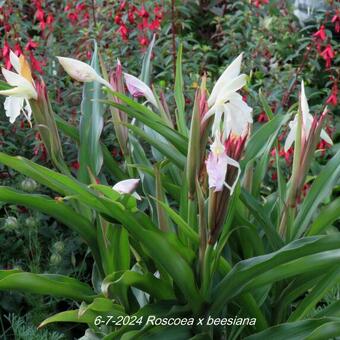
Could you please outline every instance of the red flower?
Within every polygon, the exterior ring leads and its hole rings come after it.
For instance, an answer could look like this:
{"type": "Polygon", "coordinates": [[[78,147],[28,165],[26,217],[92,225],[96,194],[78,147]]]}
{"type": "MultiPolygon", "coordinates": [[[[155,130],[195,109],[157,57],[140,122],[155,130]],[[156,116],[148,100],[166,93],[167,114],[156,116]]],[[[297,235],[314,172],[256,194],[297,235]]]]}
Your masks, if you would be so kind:
{"type": "Polygon", "coordinates": [[[11,25],[7,23],[4,25],[4,28],[6,32],[10,32],[11,28],[11,25]]]}
{"type": "Polygon", "coordinates": [[[42,69],[41,64],[34,56],[31,50],[30,52],[30,59],[33,70],[35,70],[40,73],[43,74],[43,70],[42,69]]]}
{"type": "Polygon", "coordinates": [[[119,24],[118,25],[122,24],[122,19],[120,15],[116,15],[114,19],[115,24],[119,24]]]}
{"type": "Polygon", "coordinates": [[[134,14],[134,10],[133,12],[132,10],[128,12],[128,21],[131,23],[129,24],[134,24],[135,20],[134,14]]]}
{"type": "Polygon", "coordinates": [[[338,9],[337,9],[335,14],[332,19],[332,23],[335,23],[335,30],[338,34],[340,31],[340,10],[338,9]]]}
{"type": "Polygon", "coordinates": [[[119,7],[119,11],[120,9],[121,11],[125,9],[126,5],[126,1],[122,1],[119,7]]]}
{"type": "Polygon", "coordinates": [[[126,41],[128,38],[128,30],[125,24],[121,24],[118,30],[117,29],[118,34],[119,32],[121,36],[124,41],[126,41]]]}
{"type": "Polygon", "coordinates": [[[86,9],[86,4],[84,3],[79,3],[81,4],[77,4],[76,7],[76,11],[79,12],[80,12],[86,9]]]}
{"type": "Polygon", "coordinates": [[[312,35],[316,38],[318,38],[322,41],[324,41],[327,37],[325,30],[325,26],[323,25],[321,25],[320,29],[315,33],[312,35]]]}
{"type": "Polygon", "coordinates": [[[150,30],[158,30],[160,27],[160,21],[158,19],[154,19],[156,20],[153,20],[149,26],[150,30]]]}
{"type": "Polygon", "coordinates": [[[154,14],[157,19],[162,20],[163,17],[162,8],[158,6],[155,6],[154,10],[154,14]]]}
{"type": "Polygon", "coordinates": [[[75,162],[72,162],[70,166],[71,166],[71,168],[75,170],[79,170],[80,166],[79,162],[77,161],[73,161],[75,162]]]}
{"type": "Polygon", "coordinates": [[[70,12],[67,16],[67,17],[71,22],[74,26],[75,22],[76,24],[78,20],[78,14],[75,12],[70,12]]]}
{"type": "Polygon", "coordinates": [[[259,8],[260,6],[264,4],[268,4],[269,2],[269,0],[254,0],[253,3],[255,6],[255,7],[259,8]]]}
{"type": "Polygon", "coordinates": [[[277,171],[273,172],[271,177],[272,181],[277,181],[278,176],[277,175],[277,171]]]}
{"type": "Polygon", "coordinates": [[[334,82],[331,93],[326,102],[326,104],[329,104],[335,106],[337,105],[337,101],[338,91],[337,83],[335,82],[334,82]]]}
{"type": "Polygon", "coordinates": [[[47,17],[46,22],[49,26],[50,25],[54,22],[54,18],[52,14],[50,13],[47,17]]]}
{"type": "Polygon", "coordinates": [[[7,40],[6,42],[5,40],[2,52],[2,56],[5,57],[9,55],[10,51],[10,47],[8,43],[7,44],[7,40]]]}
{"type": "Polygon", "coordinates": [[[265,112],[261,112],[257,119],[257,121],[261,123],[269,121],[268,120],[268,118],[265,112]]]}
{"type": "Polygon", "coordinates": [[[138,14],[140,17],[147,18],[149,17],[149,14],[146,10],[144,6],[143,5],[141,9],[138,13],[138,14]]]}
{"type": "Polygon", "coordinates": [[[25,46],[25,50],[28,51],[32,50],[38,47],[38,43],[34,41],[30,38],[29,39],[29,40],[27,44],[25,46]]]}
{"type": "Polygon", "coordinates": [[[18,56],[20,56],[22,54],[22,50],[19,43],[16,43],[14,49],[14,53],[18,56]]]}
{"type": "Polygon", "coordinates": [[[44,31],[46,27],[46,22],[44,21],[40,21],[39,26],[42,32],[43,31],[44,31]]]}
{"type": "Polygon", "coordinates": [[[332,47],[329,43],[326,47],[320,54],[326,62],[326,66],[327,68],[331,66],[331,62],[335,55],[334,54],[333,49],[332,51],[332,47]]]}
{"type": "Polygon", "coordinates": [[[149,42],[147,38],[142,36],[143,37],[139,37],[139,43],[143,46],[148,46],[149,42]]]}
{"type": "Polygon", "coordinates": [[[36,12],[35,15],[36,19],[41,22],[42,21],[44,21],[44,16],[45,16],[44,12],[41,7],[39,7],[36,12]]]}
{"type": "Polygon", "coordinates": [[[67,4],[64,9],[65,12],[69,11],[71,9],[71,5],[69,4],[67,4]]]}

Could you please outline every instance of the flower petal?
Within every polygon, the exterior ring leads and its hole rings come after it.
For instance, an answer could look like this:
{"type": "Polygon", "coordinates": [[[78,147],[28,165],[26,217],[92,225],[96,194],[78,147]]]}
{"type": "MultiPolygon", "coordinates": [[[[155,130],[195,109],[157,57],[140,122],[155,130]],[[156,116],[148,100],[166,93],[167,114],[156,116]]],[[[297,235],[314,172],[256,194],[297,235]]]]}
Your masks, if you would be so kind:
{"type": "Polygon", "coordinates": [[[295,125],[290,127],[290,130],[287,136],[284,147],[284,151],[287,152],[294,142],[295,141],[296,131],[297,126],[295,125]]]}
{"type": "Polygon", "coordinates": [[[215,188],[215,192],[218,191],[222,191],[225,180],[227,169],[227,161],[226,157],[223,156],[225,155],[217,156],[215,155],[211,152],[208,157],[206,161],[206,165],[208,176],[209,188],[215,188]]]}
{"type": "Polygon", "coordinates": [[[124,72],[124,76],[125,80],[128,90],[132,96],[137,97],[143,96],[156,107],[158,107],[156,98],[155,97],[150,87],[142,81],[136,77],[130,74],[124,72]]]}
{"type": "Polygon", "coordinates": [[[227,68],[222,74],[215,84],[215,85],[208,100],[208,105],[210,106],[215,102],[220,91],[222,87],[224,87],[226,83],[230,82],[231,80],[239,75],[241,66],[242,58],[243,53],[241,53],[227,68]]]}
{"type": "Polygon", "coordinates": [[[324,129],[322,129],[320,134],[320,138],[322,139],[329,144],[333,145],[332,139],[330,137],[326,132],[324,129]]]}
{"type": "Polygon", "coordinates": [[[11,97],[7,97],[4,103],[4,107],[5,111],[7,117],[9,117],[9,122],[13,124],[18,116],[19,116],[23,107],[24,98],[9,96],[11,97]]]}
{"type": "Polygon", "coordinates": [[[56,57],[66,72],[74,79],[81,82],[88,82],[97,81],[102,84],[112,89],[111,85],[97,73],[95,69],[89,65],[83,62],[76,59],[64,57],[60,57],[56,57]]]}
{"type": "Polygon", "coordinates": [[[129,179],[118,182],[114,185],[112,189],[116,191],[121,194],[131,194],[134,192],[138,185],[140,181],[140,179],[129,179]]]}
{"type": "Polygon", "coordinates": [[[20,74],[20,63],[19,59],[15,53],[11,50],[10,53],[10,60],[11,64],[17,73],[20,74]]]}
{"type": "Polygon", "coordinates": [[[230,192],[230,195],[232,195],[239,179],[241,172],[240,166],[238,162],[235,160],[227,156],[226,155],[228,164],[237,168],[237,175],[232,186],[229,186],[229,184],[225,182],[225,185],[229,188],[230,192]]]}
{"type": "Polygon", "coordinates": [[[8,70],[4,68],[2,68],[2,73],[4,77],[8,84],[12,86],[25,87],[31,87],[32,85],[27,79],[20,75],[14,72],[8,70]]]}
{"type": "Polygon", "coordinates": [[[246,83],[246,74],[242,74],[237,77],[233,79],[222,87],[221,88],[217,96],[216,102],[222,101],[226,101],[231,93],[235,92],[243,87],[246,83]]]}
{"type": "Polygon", "coordinates": [[[304,83],[302,80],[301,85],[301,87],[300,102],[302,114],[303,120],[305,122],[307,121],[307,117],[309,114],[309,108],[307,99],[305,93],[304,83]]]}

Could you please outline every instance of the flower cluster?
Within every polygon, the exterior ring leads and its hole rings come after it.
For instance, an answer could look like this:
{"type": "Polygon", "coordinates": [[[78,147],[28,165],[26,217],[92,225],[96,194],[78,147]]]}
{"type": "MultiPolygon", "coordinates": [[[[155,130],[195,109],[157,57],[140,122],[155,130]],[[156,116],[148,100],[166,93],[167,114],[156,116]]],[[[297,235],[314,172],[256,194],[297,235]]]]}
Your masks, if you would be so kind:
{"type": "MultiPolygon", "coordinates": [[[[0,11],[1,17],[0,23],[5,29],[5,36],[4,38],[0,56],[6,69],[11,69],[12,65],[10,55],[11,49],[17,57],[23,54],[23,49],[29,55],[30,63],[33,69],[38,72],[43,74],[42,63],[34,57],[33,51],[38,47],[38,42],[29,37],[27,42],[23,45],[23,38],[18,35],[17,29],[14,24],[10,24],[10,17],[15,14],[13,6],[6,6],[0,7],[0,11]],[[16,41],[13,47],[10,46],[8,42],[9,40],[16,41]]],[[[46,17],[39,1],[35,1],[34,3],[37,8],[35,15],[35,19],[45,23],[52,23],[51,19],[47,20],[49,16],[46,17]]]]}
{"type": "Polygon", "coordinates": [[[148,46],[150,33],[152,34],[156,31],[160,29],[163,16],[163,8],[156,3],[152,9],[147,10],[144,4],[139,8],[132,4],[128,4],[127,1],[122,1],[119,5],[114,14],[114,22],[118,27],[117,32],[120,36],[123,41],[129,41],[130,32],[137,31],[137,39],[139,43],[142,47],[148,46]]]}
{"type": "Polygon", "coordinates": [[[67,17],[72,26],[78,25],[87,24],[90,18],[89,9],[85,1],[80,2],[72,1],[68,1],[65,7],[64,8],[64,12],[67,13],[67,17]]]}
{"type": "MultiPolygon", "coordinates": [[[[337,105],[338,87],[338,82],[337,78],[331,74],[331,68],[333,61],[335,57],[335,52],[333,47],[331,38],[327,35],[326,25],[327,17],[326,15],[325,23],[321,24],[318,30],[312,35],[313,39],[313,43],[319,56],[325,61],[325,65],[326,69],[330,74],[330,78],[333,82],[331,93],[326,102],[328,104],[336,106],[337,105]]],[[[340,33],[340,15],[339,9],[336,9],[331,21],[335,25],[334,28],[336,33],[340,33]]]]}
{"type": "MultiPolygon", "coordinates": [[[[217,81],[207,102],[209,109],[205,114],[203,118],[203,122],[214,116],[212,128],[212,133],[214,137],[214,142],[211,146],[211,151],[206,162],[207,170],[209,177],[209,187],[217,191],[221,191],[225,185],[232,194],[239,175],[239,166],[236,160],[228,156],[228,154],[233,154],[236,149],[240,149],[240,145],[244,145],[248,131],[248,127],[253,121],[251,113],[252,109],[246,103],[238,92],[246,83],[246,74],[240,74],[242,55],[241,53],[226,69],[217,81]],[[238,169],[238,174],[233,179],[233,184],[227,183],[226,177],[228,166],[230,166],[238,169]],[[234,143],[229,143],[231,139],[234,143]]],[[[237,160],[241,157],[241,153],[237,152],[237,160]]]]}
{"type": "Polygon", "coordinates": [[[43,1],[39,0],[34,0],[33,3],[36,9],[36,11],[34,15],[35,20],[39,23],[39,27],[42,32],[48,27],[51,32],[53,29],[54,17],[52,13],[46,14],[43,8],[43,1]]]}

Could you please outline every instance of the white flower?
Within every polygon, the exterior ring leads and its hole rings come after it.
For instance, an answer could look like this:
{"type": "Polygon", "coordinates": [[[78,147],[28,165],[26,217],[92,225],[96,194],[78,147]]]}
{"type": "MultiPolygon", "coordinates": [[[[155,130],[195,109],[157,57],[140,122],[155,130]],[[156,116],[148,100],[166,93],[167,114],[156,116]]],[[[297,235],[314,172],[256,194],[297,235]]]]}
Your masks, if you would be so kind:
{"type": "Polygon", "coordinates": [[[242,96],[236,92],[246,84],[246,74],[239,74],[242,60],[242,54],[240,54],[226,69],[217,81],[208,100],[208,105],[210,108],[203,118],[203,122],[213,115],[215,115],[212,129],[212,133],[214,136],[221,126],[222,117],[223,115],[223,138],[226,139],[231,132],[237,135],[241,135],[245,130],[247,128],[248,124],[254,122],[251,115],[252,109],[243,100],[242,96]]]}
{"type": "MultiPolygon", "coordinates": [[[[307,99],[305,93],[304,83],[302,80],[301,84],[300,105],[302,116],[302,138],[307,141],[312,124],[313,120],[313,116],[310,114],[307,99]]],[[[295,115],[294,120],[289,123],[290,130],[288,134],[285,142],[284,149],[287,152],[294,142],[295,141],[298,123],[298,115],[295,115]]],[[[334,144],[331,139],[324,129],[321,130],[320,138],[330,144],[334,144]]]]}
{"type": "Polygon", "coordinates": [[[37,93],[34,84],[29,66],[23,55],[18,58],[11,50],[10,52],[10,60],[11,64],[17,73],[8,70],[2,67],[2,74],[9,85],[14,88],[0,91],[0,95],[8,96],[4,103],[5,112],[11,123],[13,123],[22,111],[30,122],[31,110],[28,99],[37,99],[37,93]]]}
{"type": "Polygon", "coordinates": [[[240,168],[239,163],[227,155],[226,152],[225,147],[221,141],[219,130],[215,136],[214,142],[211,146],[211,151],[206,162],[207,171],[208,175],[209,188],[215,188],[214,192],[221,191],[225,185],[230,191],[232,195],[240,175],[240,168]],[[228,165],[235,167],[238,169],[237,176],[234,182],[231,187],[226,181],[226,177],[227,173],[228,165]]]}
{"type": "Polygon", "coordinates": [[[135,192],[135,191],[140,181],[140,179],[129,179],[118,182],[111,188],[121,194],[129,194],[139,200],[142,198],[135,192]]]}
{"type": "Polygon", "coordinates": [[[89,82],[96,81],[111,89],[112,87],[109,82],[108,82],[97,73],[96,70],[89,65],[83,62],[76,59],[58,56],[57,58],[60,63],[66,72],[74,79],[80,82],[89,82]]]}
{"type": "Polygon", "coordinates": [[[151,103],[156,107],[158,107],[157,101],[152,91],[149,86],[142,81],[136,77],[127,73],[124,73],[124,76],[127,87],[130,94],[134,97],[138,97],[143,96],[151,103]]]}

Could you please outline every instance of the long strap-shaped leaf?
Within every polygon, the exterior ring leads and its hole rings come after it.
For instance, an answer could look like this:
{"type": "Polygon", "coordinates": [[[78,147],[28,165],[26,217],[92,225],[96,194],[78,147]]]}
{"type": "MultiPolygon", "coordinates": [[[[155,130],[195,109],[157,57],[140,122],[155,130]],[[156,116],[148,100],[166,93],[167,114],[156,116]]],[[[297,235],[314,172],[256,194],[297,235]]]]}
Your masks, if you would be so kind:
{"type": "MultiPolygon", "coordinates": [[[[91,171],[94,176],[97,176],[102,166],[103,160],[102,150],[100,144],[100,137],[103,127],[103,117],[104,111],[103,104],[99,101],[103,99],[102,86],[98,81],[92,81],[94,82],[85,83],[83,91],[83,99],[81,105],[81,111],[82,113],[80,123],[80,135],[79,158],[80,168],[78,174],[78,178],[85,183],[90,183],[89,170],[91,171]]],[[[96,42],[91,62],[91,65],[99,75],[100,69],[97,51],[97,45],[96,42]]]]}
{"type": "Polygon", "coordinates": [[[247,337],[246,340],[256,340],[273,339],[277,340],[298,339],[304,340],[329,339],[335,335],[339,335],[340,325],[340,318],[321,318],[319,319],[310,319],[289,323],[287,323],[272,327],[266,330],[251,336],[247,337]],[[336,326],[336,333],[330,334],[328,327],[330,326],[334,329],[334,323],[336,326]],[[313,332],[318,332],[319,337],[312,337],[313,333],[315,335],[317,334],[313,332]]]}
{"type": "Polygon", "coordinates": [[[141,129],[138,127],[134,125],[128,124],[125,125],[133,132],[140,137],[146,141],[156,149],[162,154],[174,163],[179,169],[183,170],[185,166],[186,160],[185,156],[177,152],[177,151],[171,144],[163,142],[164,141],[157,140],[151,137],[141,129]]]}
{"type": "Polygon", "coordinates": [[[340,178],[340,151],[338,151],[334,157],[327,163],[313,183],[311,188],[306,198],[304,199],[294,223],[293,232],[295,236],[294,238],[300,237],[306,230],[314,214],[318,208],[319,204],[330,194],[333,188],[337,182],[340,178]]]}
{"type": "Polygon", "coordinates": [[[153,119],[147,117],[138,111],[117,103],[111,101],[107,101],[108,104],[128,114],[130,117],[135,118],[151,128],[152,129],[157,132],[161,135],[171,143],[184,155],[186,155],[187,151],[188,144],[188,140],[172,129],[161,122],[156,121],[153,119]]]}
{"type": "Polygon", "coordinates": [[[91,302],[96,295],[88,285],[73,278],[62,275],[48,274],[36,274],[14,270],[0,270],[0,290],[14,290],[29,293],[49,295],[81,301],[91,302]]]}
{"type": "Polygon", "coordinates": [[[338,235],[327,236],[309,237],[292,242],[279,250],[269,254],[249,259],[239,262],[229,273],[216,287],[213,293],[213,300],[212,311],[217,312],[230,300],[235,296],[250,289],[253,283],[253,287],[270,283],[290,276],[301,274],[312,269],[313,265],[317,266],[316,260],[320,267],[330,265],[339,260],[340,256],[340,236],[338,235]],[[255,279],[257,280],[254,284],[255,279]]]}

